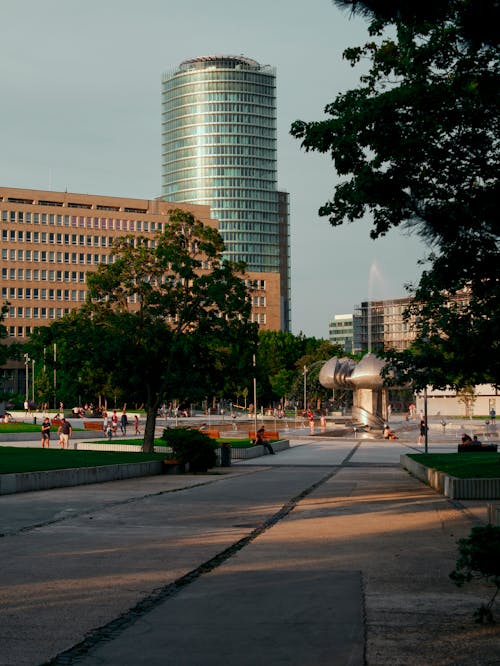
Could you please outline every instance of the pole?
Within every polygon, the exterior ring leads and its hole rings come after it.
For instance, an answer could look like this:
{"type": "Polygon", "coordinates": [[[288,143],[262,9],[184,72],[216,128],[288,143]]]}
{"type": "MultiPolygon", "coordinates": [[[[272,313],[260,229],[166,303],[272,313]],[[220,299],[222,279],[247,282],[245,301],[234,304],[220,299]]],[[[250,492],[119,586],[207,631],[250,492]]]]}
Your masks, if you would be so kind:
{"type": "Polygon", "coordinates": [[[304,399],[303,397],[304,405],[304,411],[308,410],[307,409],[307,367],[308,366],[304,365],[304,373],[303,371],[304,379],[304,399]]]}
{"type": "Polygon", "coordinates": [[[254,411],[254,423],[255,439],[257,436],[257,401],[256,378],[256,357],[253,353],[253,367],[254,371],[253,384],[253,389],[254,411]]]}
{"type": "Polygon", "coordinates": [[[26,353],[24,354],[25,364],[25,399],[27,403],[29,399],[29,363],[30,359],[28,354],[26,353]]]}
{"type": "Polygon", "coordinates": [[[33,406],[35,403],[35,361],[36,360],[32,359],[32,398],[33,406]]]}
{"type": "Polygon", "coordinates": [[[427,386],[425,386],[424,389],[424,429],[425,427],[424,436],[424,443],[425,441],[424,452],[428,454],[428,424],[427,420],[428,412],[427,406],[428,408],[427,401],[427,386]]]}
{"type": "Polygon", "coordinates": [[[57,373],[56,369],[57,355],[57,346],[55,342],[53,345],[53,359],[54,363],[53,378],[53,385],[54,405],[54,409],[56,409],[56,402],[57,380],[57,373]]]}

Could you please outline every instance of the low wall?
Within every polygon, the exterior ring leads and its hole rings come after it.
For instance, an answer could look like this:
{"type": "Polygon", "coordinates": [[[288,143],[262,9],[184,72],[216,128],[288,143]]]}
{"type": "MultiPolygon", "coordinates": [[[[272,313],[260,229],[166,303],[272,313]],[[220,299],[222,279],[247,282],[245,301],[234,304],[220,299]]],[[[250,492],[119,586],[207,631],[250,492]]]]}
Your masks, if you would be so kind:
{"type": "Polygon", "coordinates": [[[409,473],[428,485],[438,492],[452,499],[500,499],[500,469],[499,472],[499,478],[473,479],[460,479],[434,469],[425,466],[419,463],[407,455],[401,455],[400,460],[401,466],[406,469],[409,473]]]}
{"type": "Polygon", "coordinates": [[[0,495],[32,491],[97,483],[144,476],[157,475],[162,473],[162,461],[151,461],[147,462],[122,464],[115,464],[103,466],[54,470],[13,474],[0,474],[0,495]]]}

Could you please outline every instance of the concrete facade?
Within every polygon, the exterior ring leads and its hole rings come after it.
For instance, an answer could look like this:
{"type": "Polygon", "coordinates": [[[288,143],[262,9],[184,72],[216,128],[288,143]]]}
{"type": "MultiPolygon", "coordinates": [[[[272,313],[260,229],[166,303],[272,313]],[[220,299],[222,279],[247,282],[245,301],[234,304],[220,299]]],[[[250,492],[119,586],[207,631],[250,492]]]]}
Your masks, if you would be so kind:
{"type": "MultiPolygon", "coordinates": [[[[110,254],[114,240],[128,234],[140,234],[153,239],[169,219],[169,210],[177,207],[191,212],[205,224],[217,228],[219,221],[212,219],[208,206],[189,204],[175,204],[157,199],[151,200],[2,187],[0,191],[0,223],[2,238],[0,269],[1,301],[10,303],[5,323],[10,338],[25,342],[35,327],[48,324],[82,305],[87,295],[86,276],[100,265],[110,263],[110,254]]],[[[280,329],[281,293],[279,273],[253,273],[247,272],[248,284],[255,285],[252,318],[267,328],[280,329]]]]}

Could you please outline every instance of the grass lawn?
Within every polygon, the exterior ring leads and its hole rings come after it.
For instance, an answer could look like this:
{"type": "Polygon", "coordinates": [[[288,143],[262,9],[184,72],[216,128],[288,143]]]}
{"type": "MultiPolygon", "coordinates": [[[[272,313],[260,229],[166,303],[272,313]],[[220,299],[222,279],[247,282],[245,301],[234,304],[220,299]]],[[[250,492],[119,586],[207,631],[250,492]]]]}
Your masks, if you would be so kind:
{"type": "Polygon", "coordinates": [[[86,451],[54,449],[7,447],[1,446],[0,451],[0,474],[15,473],[84,467],[89,467],[116,464],[132,463],[165,459],[166,455],[161,453],[153,453],[149,454],[141,453],[112,452],[100,451],[86,451]]]}
{"type": "MultiPolygon", "coordinates": [[[[36,432],[41,433],[41,423],[37,424],[15,423],[3,424],[5,423],[0,423],[0,433],[9,433],[7,434],[17,433],[36,432]]],[[[54,427],[54,431],[56,430],[54,427]]]]}
{"type": "Polygon", "coordinates": [[[411,454],[408,456],[419,463],[446,473],[457,478],[500,478],[500,457],[498,453],[478,453],[470,452],[472,453],[426,454],[411,454]]]}

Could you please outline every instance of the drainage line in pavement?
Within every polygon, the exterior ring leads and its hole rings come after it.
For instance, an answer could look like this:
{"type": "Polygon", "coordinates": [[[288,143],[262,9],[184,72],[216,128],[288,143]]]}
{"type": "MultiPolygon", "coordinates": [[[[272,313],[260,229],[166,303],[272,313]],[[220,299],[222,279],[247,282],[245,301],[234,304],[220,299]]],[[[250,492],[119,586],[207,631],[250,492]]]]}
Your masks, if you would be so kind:
{"type": "MultiPolygon", "coordinates": [[[[63,666],[77,664],[79,659],[84,657],[100,644],[113,639],[143,616],[154,609],[162,603],[177,594],[187,586],[194,582],[201,576],[214,570],[267,530],[287,516],[297,505],[300,501],[337,474],[342,466],[338,466],[316,482],[291,499],[278,511],[249,534],[222,551],[195,569],[189,572],[175,581],[157,589],[130,609],[100,628],[94,630],[81,642],[46,662],[41,666],[63,666]]],[[[346,462],[358,447],[355,447],[351,454],[346,457],[346,462]]]]}

